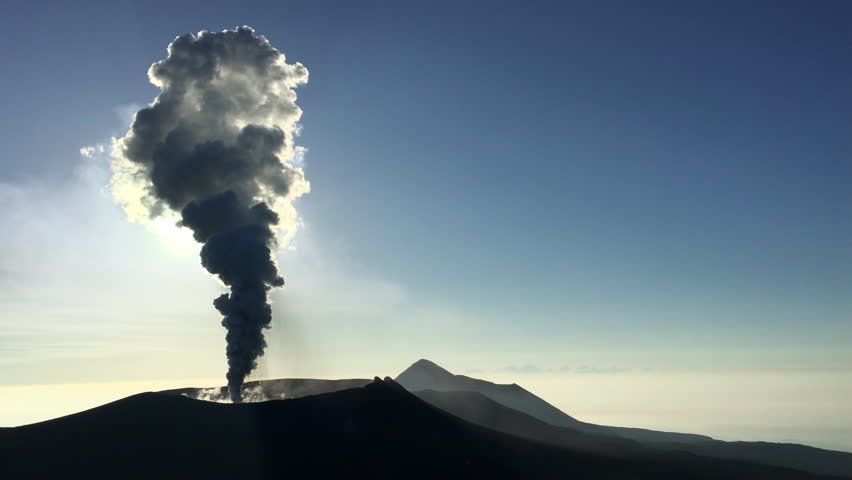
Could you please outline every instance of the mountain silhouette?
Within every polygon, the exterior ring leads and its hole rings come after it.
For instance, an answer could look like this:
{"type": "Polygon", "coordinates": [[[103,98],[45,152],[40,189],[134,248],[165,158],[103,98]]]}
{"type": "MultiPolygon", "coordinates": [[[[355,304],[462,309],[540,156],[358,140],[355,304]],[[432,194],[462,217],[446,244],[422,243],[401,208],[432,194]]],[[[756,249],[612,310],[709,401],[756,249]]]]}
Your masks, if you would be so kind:
{"type": "Polygon", "coordinates": [[[660,442],[673,443],[707,441],[713,439],[707,436],[681,433],[663,432],[637,428],[603,426],[579,421],[516,384],[506,385],[498,384],[461,375],[456,375],[425,359],[420,359],[396,377],[396,381],[411,391],[429,390],[442,391],[467,391],[480,393],[501,404],[532,416],[553,425],[567,427],[586,432],[600,434],[614,434],[621,437],[643,442],[660,442]]]}
{"type": "Polygon", "coordinates": [[[359,478],[505,478],[698,479],[739,478],[795,479],[824,478],[794,470],[683,454],[622,455],[617,453],[605,454],[555,446],[499,432],[463,420],[421,400],[390,379],[376,379],[363,387],[288,400],[235,404],[205,402],[178,395],[159,393],[138,394],[88,411],[33,425],[0,429],[0,470],[6,478],[286,478],[305,476],[359,478]]]}
{"type": "MultiPolygon", "coordinates": [[[[802,445],[761,442],[727,442],[700,435],[680,434],[632,428],[600,426],[579,421],[557,409],[535,395],[516,385],[501,385],[452,373],[427,360],[418,360],[397,377],[401,384],[428,403],[470,422],[506,433],[554,445],[587,451],[612,452],[624,455],[636,452],[647,456],[649,449],[682,452],[717,458],[734,459],[797,469],[820,474],[852,477],[852,453],[827,450],[802,445]],[[446,390],[440,392],[426,387],[441,384],[446,390]],[[555,419],[553,423],[545,421],[541,417],[555,419]],[[664,441],[673,437],[678,441],[664,441]]],[[[301,378],[246,382],[247,400],[254,401],[291,398],[296,398],[363,386],[372,382],[368,379],[327,380],[301,378]]],[[[226,387],[210,388],[186,388],[167,390],[162,393],[180,394],[192,398],[221,401],[228,399],[226,387]]]]}
{"type": "Polygon", "coordinates": [[[717,458],[745,460],[764,464],[791,468],[826,475],[832,475],[840,477],[852,478],[852,453],[839,451],[834,451],[797,444],[753,441],[749,442],[741,441],[730,442],[717,440],[684,444],[649,444],[657,448],[686,452],[717,458]]]}
{"type": "Polygon", "coordinates": [[[505,406],[478,392],[420,390],[415,395],[432,405],[451,413],[465,420],[502,432],[550,444],[579,450],[623,454],[648,454],[650,449],[635,441],[611,435],[584,432],[571,428],[552,425],[520,411],[505,406]]]}
{"type": "Polygon", "coordinates": [[[852,453],[831,451],[801,445],[760,442],[727,442],[715,440],[690,443],[643,443],[610,434],[591,433],[549,424],[531,416],[505,406],[477,392],[439,392],[431,390],[423,390],[415,393],[418,397],[435,406],[471,422],[499,431],[542,442],[583,451],[602,452],[624,456],[635,456],[652,455],[654,451],[686,452],[709,457],[741,460],[801,470],[820,474],[852,477],[852,453]]]}
{"type": "Polygon", "coordinates": [[[617,443],[615,438],[635,441],[647,448],[693,453],[699,455],[727,459],[735,459],[801,470],[820,474],[852,477],[852,453],[827,450],[803,445],[765,442],[727,442],[700,435],[659,432],[643,429],[594,425],[574,419],[517,385],[501,385],[461,375],[455,375],[428,360],[420,359],[396,378],[401,384],[429,403],[470,421],[500,431],[552,444],[588,449],[600,448],[611,449],[622,453],[635,451],[638,444],[617,443]],[[440,385],[442,391],[431,388],[440,385]]]}
{"type": "Polygon", "coordinates": [[[516,384],[502,385],[461,375],[455,375],[427,359],[420,359],[397,376],[395,380],[407,389],[414,392],[422,390],[447,391],[467,391],[480,393],[502,404],[530,415],[553,425],[568,426],[576,426],[580,422],[516,384]]]}

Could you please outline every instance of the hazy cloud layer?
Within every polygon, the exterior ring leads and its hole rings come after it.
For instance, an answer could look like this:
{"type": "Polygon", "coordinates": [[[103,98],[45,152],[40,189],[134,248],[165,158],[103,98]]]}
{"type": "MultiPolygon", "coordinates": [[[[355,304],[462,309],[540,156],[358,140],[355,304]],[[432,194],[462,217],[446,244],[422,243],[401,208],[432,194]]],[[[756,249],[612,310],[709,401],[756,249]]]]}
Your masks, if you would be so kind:
{"type": "Polygon", "coordinates": [[[564,366],[558,369],[548,368],[543,368],[533,364],[526,364],[518,366],[512,365],[504,367],[499,372],[518,374],[532,374],[551,373],[574,374],[606,374],[627,372],[629,369],[613,366],[590,366],[586,365],[576,366],[564,366]]]}

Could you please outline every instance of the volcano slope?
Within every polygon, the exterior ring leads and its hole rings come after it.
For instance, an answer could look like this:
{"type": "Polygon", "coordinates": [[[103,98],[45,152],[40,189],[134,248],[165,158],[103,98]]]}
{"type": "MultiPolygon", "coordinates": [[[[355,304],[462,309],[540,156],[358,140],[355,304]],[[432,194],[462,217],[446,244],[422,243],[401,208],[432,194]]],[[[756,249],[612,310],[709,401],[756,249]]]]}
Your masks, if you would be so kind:
{"type": "Polygon", "coordinates": [[[0,471],[4,478],[177,478],[290,478],[297,476],[364,478],[515,478],[694,479],[738,478],[804,479],[824,478],[798,471],[736,461],[719,460],[693,455],[649,451],[643,455],[597,453],[543,444],[469,423],[421,400],[390,379],[377,379],[363,387],[296,399],[242,404],[220,404],[160,393],[139,394],[88,411],[37,424],[0,430],[0,471]]]}

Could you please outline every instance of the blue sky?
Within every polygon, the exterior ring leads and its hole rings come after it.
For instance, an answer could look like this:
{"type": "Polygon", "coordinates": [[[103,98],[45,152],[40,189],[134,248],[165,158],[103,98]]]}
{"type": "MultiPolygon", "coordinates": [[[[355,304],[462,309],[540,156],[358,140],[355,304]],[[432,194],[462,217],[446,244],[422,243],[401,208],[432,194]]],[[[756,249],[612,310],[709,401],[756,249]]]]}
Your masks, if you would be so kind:
{"type": "Polygon", "coordinates": [[[492,371],[525,365],[556,371],[566,366],[606,369],[850,370],[852,335],[852,64],[849,60],[851,6],[844,2],[629,2],[420,2],[278,2],[233,2],[105,2],[84,8],[64,2],[5,4],[2,12],[11,41],[3,52],[0,178],[8,255],[0,266],[7,292],[0,299],[12,315],[0,324],[0,355],[18,373],[0,373],[0,384],[122,380],[120,368],[53,368],[57,360],[89,366],[120,355],[138,378],[214,377],[224,368],[222,332],[210,302],[219,287],[197,266],[197,246],[175,246],[125,219],[101,190],[107,181],[103,162],[79,157],[78,150],[124,134],[132,112],[158,95],[144,74],[177,34],[249,25],[310,72],[310,84],[299,88],[306,172],[313,189],[298,205],[305,224],[291,249],[278,255],[288,286],[276,295],[276,321],[266,373],[334,376],[392,374],[422,356],[454,368],[492,371]]]}

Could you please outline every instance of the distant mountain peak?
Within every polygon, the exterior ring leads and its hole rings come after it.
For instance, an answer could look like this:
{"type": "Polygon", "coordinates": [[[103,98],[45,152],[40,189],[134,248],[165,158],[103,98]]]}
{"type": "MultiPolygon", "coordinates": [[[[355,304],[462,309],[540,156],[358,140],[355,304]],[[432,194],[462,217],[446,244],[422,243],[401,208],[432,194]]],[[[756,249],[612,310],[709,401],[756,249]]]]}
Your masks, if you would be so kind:
{"type": "Polygon", "coordinates": [[[402,386],[412,392],[426,390],[479,392],[499,403],[526,413],[541,420],[554,425],[569,426],[578,425],[578,421],[541,399],[532,394],[516,384],[503,385],[461,375],[456,375],[426,359],[420,359],[396,377],[396,381],[402,386]]]}
{"type": "Polygon", "coordinates": [[[449,371],[441,367],[435,363],[427,359],[419,359],[408,368],[411,369],[424,369],[442,373],[443,374],[452,375],[449,371]]]}
{"type": "Polygon", "coordinates": [[[587,432],[616,434],[624,438],[642,441],[669,442],[691,442],[713,440],[706,436],[668,432],[658,432],[644,429],[602,426],[581,422],[528,391],[516,383],[508,384],[496,384],[491,382],[462,375],[455,375],[432,362],[425,359],[420,359],[399,375],[395,380],[402,386],[412,392],[431,390],[442,392],[477,392],[504,406],[524,413],[552,425],[572,428],[587,432]]]}
{"type": "Polygon", "coordinates": [[[396,377],[396,381],[405,386],[408,384],[430,384],[435,382],[453,378],[453,374],[433,362],[426,359],[420,359],[414,363],[396,377]]]}

